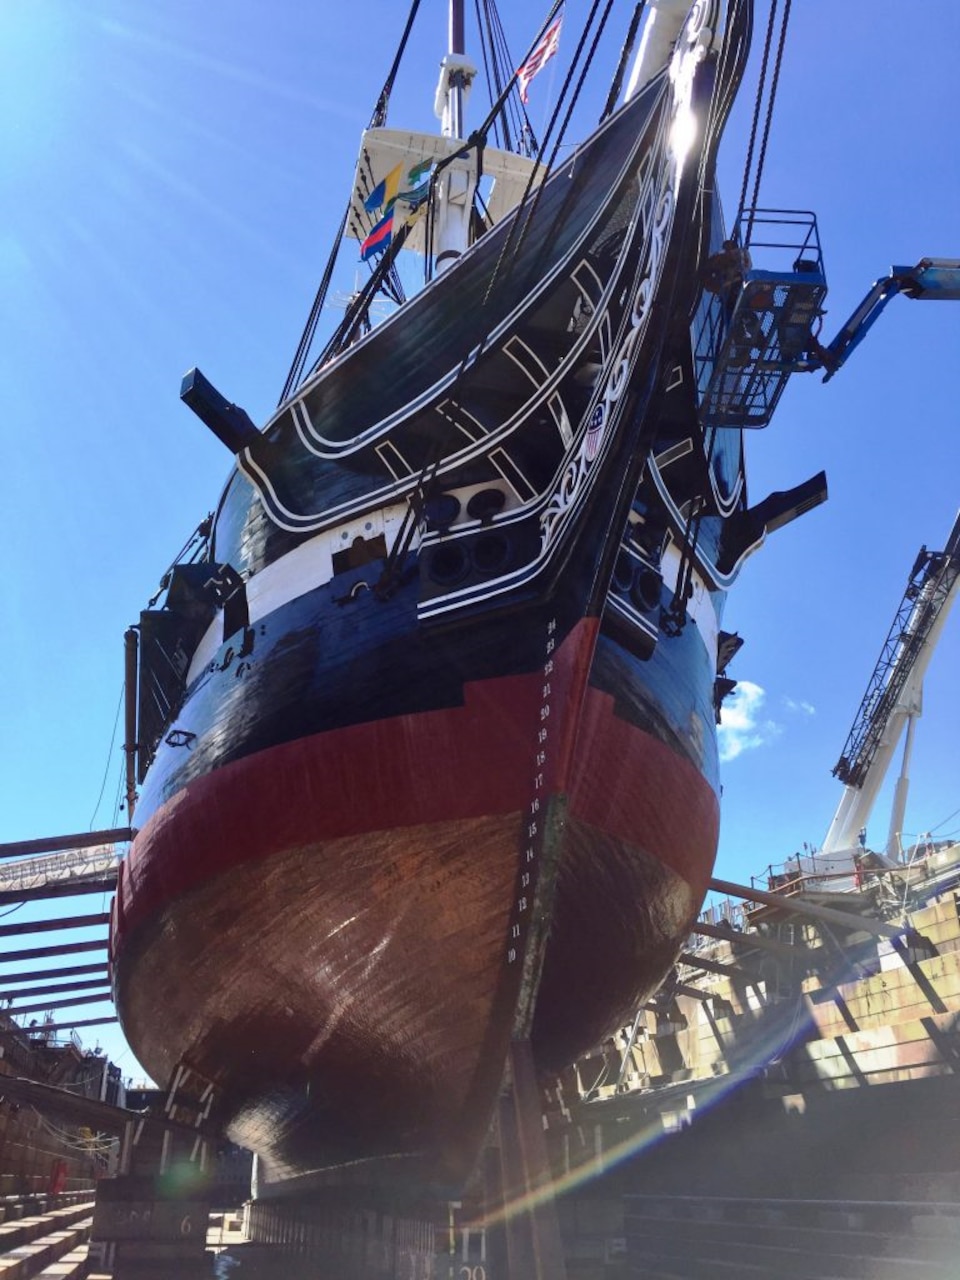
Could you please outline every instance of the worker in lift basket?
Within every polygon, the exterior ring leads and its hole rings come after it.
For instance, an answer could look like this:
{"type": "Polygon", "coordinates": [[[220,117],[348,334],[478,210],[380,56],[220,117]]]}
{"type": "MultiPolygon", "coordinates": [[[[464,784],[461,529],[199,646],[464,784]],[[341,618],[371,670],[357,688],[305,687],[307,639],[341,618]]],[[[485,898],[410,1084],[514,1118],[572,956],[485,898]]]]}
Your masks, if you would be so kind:
{"type": "MultiPolygon", "coordinates": [[[[724,329],[728,328],[738,302],[746,272],[750,270],[752,263],[748,248],[739,246],[734,239],[728,239],[723,242],[721,250],[709,257],[701,270],[701,282],[707,291],[717,294],[723,302],[724,329]]],[[[734,335],[734,348],[729,362],[732,366],[741,367],[750,361],[750,348],[762,346],[763,337],[759,319],[752,311],[746,311],[738,320],[738,333],[734,335]]]]}
{"type": "Polygon", "coordinates": [[[751,268],[752,262],[748,249],[739,246],[735,240],[728,239],[723,242],[721,249],[709,257],[702,268],[701,277],[704,288],[713,293],[720,295],[732,311],[746,272],[751,268]]]}

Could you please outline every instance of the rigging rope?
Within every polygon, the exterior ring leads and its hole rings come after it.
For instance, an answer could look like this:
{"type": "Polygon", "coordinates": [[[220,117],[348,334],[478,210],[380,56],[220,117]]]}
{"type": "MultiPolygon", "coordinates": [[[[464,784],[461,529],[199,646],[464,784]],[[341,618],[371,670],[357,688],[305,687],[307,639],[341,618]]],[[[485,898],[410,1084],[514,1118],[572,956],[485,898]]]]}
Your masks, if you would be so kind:
{"type": "Polygon", "coordinates": [[[766,81],[767,70],[775,23],[778,0],[772,0],[768,21],[760,72],[752,119],[750,136],[745,163],[740,197],[734,225],[739,224],[746,206],[746,198],[753,161],[753,156],[766,81]]]}
{"type": "Polygon", "coordinates": [[[638,0],[631,21],[621,52],[619,63],[602,113],[599,119],[599,123],[603,123],[613,111],[620,93],[627,63],[633,50],[637,31],[645,6],[646,0],[638,0]]]}
{"type": "Polygon", "coordinates": [[[514,151],[514,133],[519,137],[523,131],[521,115],[512,99],[505,94],[505,86],[512,72],[513,64],[497,8],[493,0],[483,0],[483,10],[481,14],[481,0],[476,0],[475,10],[490,100],[504,102],[494,127],[494,134],[497,140],[497,145],[508,151],[514,151]]]}
{"type": "Polygon", "coordinates": [[[402,36],[394,60],[375,107],[369,127],[380,127],[386,123],[390,95],[419,7],[420,0],[413,0],[402,36]]]}
{"type": "Polygon", "coordinates": [[[122,681],[110,743],[107,755],[107,760],[98,797],[89,825],[93,831],[96,816],[102,802],[107,782],[121,710],[124,701],[125,683],[122,681]]]}
{"type": "Polygon", "coordinates": [[[777,51],[771,83],[764,128],[751,203],[751,215],[744,243],[749,243],[753,225],[753,216],[758,204],[760,183],[762,176],[774,105],[775,103],[791,5],[791,0],[785,0],[777,51]]]}
{"type": "MultiPolygon", "coordinates": [[[[548,162],[542,167],[542,158],[560,115],[560,108],[566,98],[591,27],[596,18],[601,0],[594,0],[561,90],[525,189],[517,209],[515,218],[489,282],[483,302],[487,300],[505,262],[515,260],[523,244],[543,191],[543,184],[538,185],[531,201],[530,196],[539,169],[544,166],[548,175],[552,170],[582,88],[610,13],[614,0],[608,0],[572,96],[548,162]]],[[[562,2],[558,2],[552,8],[535,43],[530,49],[535,48],[552,21],[562,2]]],[[[513,88],[519,73],[515,74],[508,88],[513,88]]]]}
{"type": "MultiPolygon", "coordinates": [[[[340,245],[345,233],[352,206],[352,192],[349,198],[327,263],[316,293],[293,360],[278,401],[278,406],[286,400],[301,381],[335,267],[340,245]]],[[[399,66],[405,50],[421,0],[413,0],[395,58],[382,88],[370,120],[369,128],[381,127],[386,123],[389,100],[399,66]]]]}
{"type": "Polygon", "coordinates": [[[476,19],[481,33],[480,44],[485,76],[492,97],[499,96],[500,91],[499,74],[499,68],[495,58],[492,46],[492,36],[490,40],[491,48],[488,56],[487,39],[485,33],[487,29],[481,19],[480,0],[476,0],[475,7],[476,19]],[[496,84],[496,93],[492,91],[496,84]]]}
{"type": "Polygon", "coordinates": [[[735,225],[739,223],[745,208],[750,176],[752,170],[754,150],[761,111],[771,44],[773,35],[778,0],[772,0],[768,21],[760,72],[755,100],[749,141],[744,168],[743,178],[735,225]]]}

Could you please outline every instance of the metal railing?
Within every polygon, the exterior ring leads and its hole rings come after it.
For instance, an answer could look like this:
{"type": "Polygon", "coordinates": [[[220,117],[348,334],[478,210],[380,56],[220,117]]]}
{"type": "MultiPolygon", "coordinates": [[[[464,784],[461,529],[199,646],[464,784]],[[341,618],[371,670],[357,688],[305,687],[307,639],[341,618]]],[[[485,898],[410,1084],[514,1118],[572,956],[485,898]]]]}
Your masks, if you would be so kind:
{"type": "Polygon", "coordinates": [[[826,286],[816,215],[809,211],[746,209],[733,234],[742,256],[742,277],[723,287],[722,292],[704,292],[692,325],[693,359],[702,420],[707,429],[724,425],[758,429],[768,424],[791,373],[809,366],[808,351],[815,344],[826,286]]]}

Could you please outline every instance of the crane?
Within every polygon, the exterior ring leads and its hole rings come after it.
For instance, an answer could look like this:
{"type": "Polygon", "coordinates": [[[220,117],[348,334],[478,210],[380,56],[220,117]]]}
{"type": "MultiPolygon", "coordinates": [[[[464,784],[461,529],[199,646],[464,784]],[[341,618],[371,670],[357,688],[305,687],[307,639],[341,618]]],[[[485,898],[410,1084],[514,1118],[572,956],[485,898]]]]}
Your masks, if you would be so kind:
{"type": "Polygon", "coordinates": [[[905,727],[906,736],[902,766],[895,793],[886,851],[887,860],[895,864],[900,858],[900,840],[908,783],[908,770],[915,720],[922,710],[922,681],[960,585],[960,517],[958,513],[943,552],[931,552],[922,547],[912,568],[904,594],[838,762],[833,771],[845,788],[821,850],[824,855],[855,850],[905,727]]]}

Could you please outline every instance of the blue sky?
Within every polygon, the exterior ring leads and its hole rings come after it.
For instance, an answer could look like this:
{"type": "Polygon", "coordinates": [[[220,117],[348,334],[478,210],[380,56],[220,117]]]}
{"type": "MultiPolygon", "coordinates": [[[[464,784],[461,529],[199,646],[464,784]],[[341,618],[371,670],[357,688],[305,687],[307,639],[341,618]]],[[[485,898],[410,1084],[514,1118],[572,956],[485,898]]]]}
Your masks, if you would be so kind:
{"type": "MultiPolygon", "coordinates": [[[[216,499],[228,469],[227,452],[178,400],[179,378],[195,364],[260,422],[276,402],[345,201],[359,139],[389,64],[407,6],[368,0],[355,28],[318,7],[281,0],[155,0],[6,0],[0,7],[0,384],[4,441],[6,559],[0,603],[3,632],[0,841],[112,825],[120,770],[121,727],[111,745],[122,682],[122,637],[176,552],[216,499]]],[[[831,774],[920,545],[941,546],[960,502],[957,394],[960,306],[897,300],[850,363],[830,384],[794,378],[773,426],[748,440],[752,499],[827,469],[830,502],[776,535],[746,566],[724,623],[746,640],[729,673],[752,687],[741,751],[727,761],[719,873],[740,880],[823,838],[841,791],[831,774]]],[[[960,45],[960,12],[954,4],[810,0],[794,7],[761,195],[765,206],[813,209],[818,213],[830,285],[827,338],[891,263],[960,254],[960,209],[955,52],[960,45]]],[[[908,830],[960,831],[955,761],[960,622],[952,618],[928,676],[906,824],[908,830]]],[[[444,21],[441,0],[424,0],[424,20],[436,17],[437,41],[420,50],[394,95],[390,122],[429,127],[444,21]]],[[[742,93],[721,156],[726,208],[737,204],[753,90],[742,93]]],[[[541,128],[570,52],[570,39],[530,89],[533,124],[541,128]]],[[[544,13],[526,2],[505,14],[517,53],[544,13]]],[[[603,56],[614,60],[632,4],[616,14],[603,56]]],[[[888,816],[881,798],[869,834],[881,843],[888,816]]],[[[136,1075],[117,1035],[98,1037],[136,1075]]],[[[603,99],[598,90],[582,114],[594,119],[603,99]]]]}

